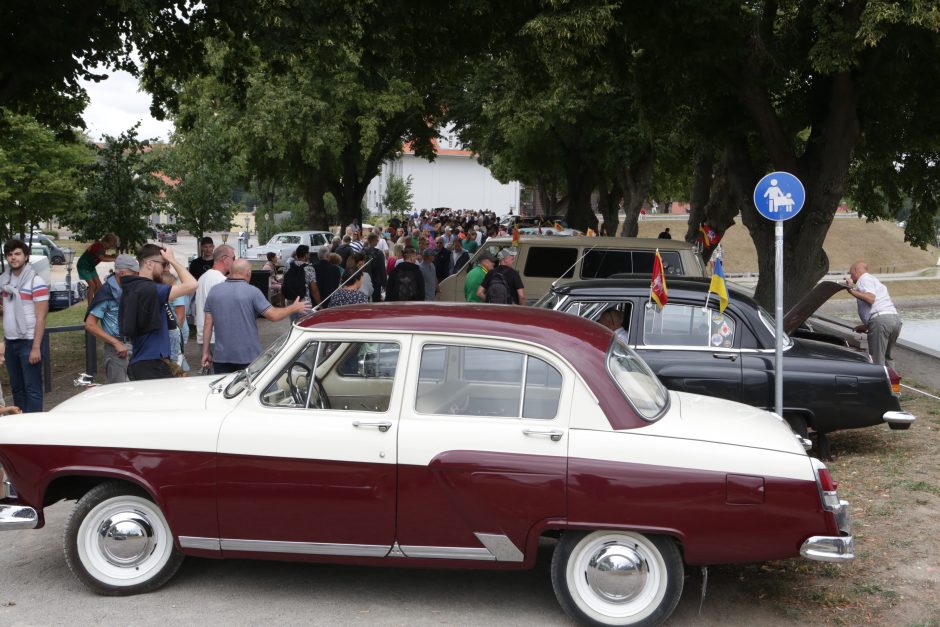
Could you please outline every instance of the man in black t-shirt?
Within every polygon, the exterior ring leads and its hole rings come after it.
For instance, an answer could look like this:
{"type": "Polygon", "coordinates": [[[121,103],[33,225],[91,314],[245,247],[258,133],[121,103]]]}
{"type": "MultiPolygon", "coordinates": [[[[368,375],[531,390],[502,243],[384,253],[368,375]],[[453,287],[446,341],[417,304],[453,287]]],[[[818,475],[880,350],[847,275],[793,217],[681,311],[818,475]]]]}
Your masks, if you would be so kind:
{"type": "Polygon", "coordinates": [[[509,247],[501,250],[498,255],[499,264],[491,271],[487,273],[477,291],[477,295],[483,302],[499,304],[526,304],[524,286],[520,275],[513,267],[517,252],[515,248],[509,247]]]}
{"type": "Polygon", "coordinates": [[[199,277],[213,266],[214,241],[211,237],[206,236],[200,239],[200,256],[195,258],[190,262],[189,269],[190,274],[198,281],[199,277]]]}

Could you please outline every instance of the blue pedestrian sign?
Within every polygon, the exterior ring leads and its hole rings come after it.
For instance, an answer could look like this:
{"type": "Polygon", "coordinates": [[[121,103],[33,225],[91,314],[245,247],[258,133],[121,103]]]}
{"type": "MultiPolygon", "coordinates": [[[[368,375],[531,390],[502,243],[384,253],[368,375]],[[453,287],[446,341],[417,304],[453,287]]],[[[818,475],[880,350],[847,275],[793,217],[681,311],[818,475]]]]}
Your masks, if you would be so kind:
{"type": "Polygon", "coordinates": [[[753,201],[758,212],[767,219],[778,222],[787,220],[797,215],[805,203],[805,188],[798,178],[787,172],[778,171],[766,175],[759,181],[754,190],[753,201]]]}

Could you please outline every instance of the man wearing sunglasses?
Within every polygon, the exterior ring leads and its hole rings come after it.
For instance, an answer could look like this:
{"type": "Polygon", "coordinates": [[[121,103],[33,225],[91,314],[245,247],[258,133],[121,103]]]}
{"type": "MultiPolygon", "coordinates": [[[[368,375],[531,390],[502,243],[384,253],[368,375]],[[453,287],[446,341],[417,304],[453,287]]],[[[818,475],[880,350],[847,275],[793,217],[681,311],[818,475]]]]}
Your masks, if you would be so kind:
{"type": "Polygon", "coordinates": [[[138,277],[130,276],[122,280],[122,293],[120,305],[120,333],[131,340],[134,350],[128,368],[128,376],[132,381],[172,377],[169,365],[170,347],[168,323],[168,302],[178,297],[193,294],[199,285],[184,265],[177,262],[173,252],[153,244],[146,244],[139,250],[137,257],[140,269],[138,277]],[[172,286],[161,283],[162,273],[170,267],[174,269],[181,282],[172,286]]]}

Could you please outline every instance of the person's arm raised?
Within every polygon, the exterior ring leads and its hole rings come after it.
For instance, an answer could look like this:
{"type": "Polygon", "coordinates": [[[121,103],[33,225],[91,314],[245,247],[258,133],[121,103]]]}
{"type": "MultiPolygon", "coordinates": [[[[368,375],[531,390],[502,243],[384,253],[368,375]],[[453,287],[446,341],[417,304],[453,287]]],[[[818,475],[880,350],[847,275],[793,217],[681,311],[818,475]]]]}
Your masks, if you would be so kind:
{"type": "Polygon", "coordinates": [[[169,300],[195,293],[198,287],[198,282],[188,270],[188,269],[177,261],[174,254],[170,249],[161,249],[161,256],[172,266],[181,282],[170,287],[169,300]]]}

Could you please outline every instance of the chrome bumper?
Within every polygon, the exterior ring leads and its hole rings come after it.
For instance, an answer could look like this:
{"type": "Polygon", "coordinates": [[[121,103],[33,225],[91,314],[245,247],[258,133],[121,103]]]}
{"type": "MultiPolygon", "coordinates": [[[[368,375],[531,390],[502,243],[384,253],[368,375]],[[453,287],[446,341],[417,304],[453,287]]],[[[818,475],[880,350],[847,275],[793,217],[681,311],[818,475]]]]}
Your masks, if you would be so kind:
{"type": "Polygon", "coordinates": [[[914,415],[904,411],[888,411],[883,414],[883,421],[890,424],[911,424],[915,422],[916,418],[914,415]]]}
{"type": "Polygon", "coordinates": [[[800,552],[801,556],[813,560],[831,562],[846,562],[855,559],[854,546],[854,538],[850,535],[836,536],[814,536],[807,539],[801,547],[800,552]]]}
{"type": "Polygon", "coordinates": [[[30,507],[15,505],[0,505],[0,530],[33,529],[38,525],[39,519],[36,510],[30,507]]]}

